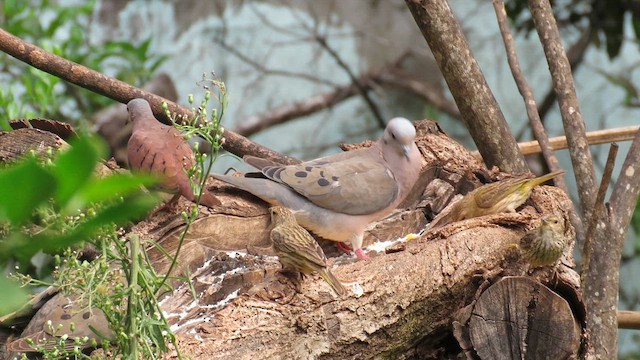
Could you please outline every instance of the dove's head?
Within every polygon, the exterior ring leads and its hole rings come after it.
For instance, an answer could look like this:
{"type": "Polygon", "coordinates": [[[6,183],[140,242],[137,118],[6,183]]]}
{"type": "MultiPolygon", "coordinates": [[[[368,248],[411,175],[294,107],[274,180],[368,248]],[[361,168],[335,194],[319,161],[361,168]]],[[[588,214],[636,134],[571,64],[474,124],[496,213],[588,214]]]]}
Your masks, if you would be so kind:
{"type": "Polygon", "coordinates": [[[269,209],[271,217],[272,224],[275,226],[282,224],[297,224],[295,217],[292,211],[285,207],[281,206],[274,206],[269,209]]]}
{"type": "Polygon", "coordinates": [[[139,98],[135,98],[127,103],[127,110],[129,114],[129,118],[132,123],[134,123],[138,120],[145,120],[149,118],[154,119],[152,111],[150,106],[146,99],[139,98]]]}
{"type": "Polygon", "coordinates": [[[386,127],[385,131],[382,137],[382,141],[384,145],[396,151],[401,154],[406,158],[409,159],[412,150],[414,146],[414,142],[416,134],[416,130],[412,123],[407,118],[397,117],[390,120],[386,127]]]}

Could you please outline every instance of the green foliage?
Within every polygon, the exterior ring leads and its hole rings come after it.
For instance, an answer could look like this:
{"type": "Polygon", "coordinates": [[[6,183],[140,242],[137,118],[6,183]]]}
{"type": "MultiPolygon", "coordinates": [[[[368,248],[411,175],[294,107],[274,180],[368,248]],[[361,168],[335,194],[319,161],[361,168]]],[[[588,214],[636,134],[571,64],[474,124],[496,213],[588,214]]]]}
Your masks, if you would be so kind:
{"type": "MultiPolygon", "coordinates": [[[[57,1],[47,0],[6,0],[0,4],[0,19],[3,29],[25,40],[33,43],[55,54],[103,73],[108,73],[121,80],[134,85],[140,85],[148,81],[165,57],[150,54],[149,49],[151,38],[136,44],[120,41],[109,41],[103,44],[97,44],[89,41],[88,36],[91,17],[96,1],[78,2],[74,5],[60,5],[57,1]]],[[[0,59],[3,64],[3,83],[11,85],[0,89],[0,126],[7,131],[7,120],[22,117],[43,117],[63,120],[76,124],[85,119],[97,109],[108,105],[110,100],[93,93],[68,84],[51,75],[30,67],[2,53],[0,59]]]]}
{"type": "MultiPolygon", "coordinates": [[[[148,176],[137,176],[117,174],[103,179],[95,178],[92,173],[104,151],[104,146],[97,138],[83,137],[73,143],[71,148],[61,153],[52,160],[46,160],[44,164],[33,156],[23,161],[0,170],[0,188],[4,190],[0,200],[0,220],[2,236],[0,242],[0,266],[15,258],[24,268],[30,266],[30,260],[37,252],[53,253],[79,242],[89,240],[107,229],[144,216],[158,201],[153,197],[140,195],[140,186],[154,183],[155,179],[148,176]],[[111,183],[121,181],[116,190],[111,183]]],[[[5,294],[13,291],[3,288],[5,294]]],[[[11,309],[3,309],[4,314],[11,309]]]]}
{"type": "MultiPolygon", "coordinates": [[[[582,28],[591,27],[592,33],[591,41],[598,46],[604,46],[610,58],[618,56],[624,40],[624,25],[625,17],[630,16],[636,37],[640,37],[640,14],[633,7],[632,2],[620,0],[577,0],[579,1],[555,2],[553,8],[557,23],[582,28]]],[[[533,23],[529,14],[526,0],[511,0],[506,2],[507,13],[518,30],[529,32],[533,29],[533,23]]]]}

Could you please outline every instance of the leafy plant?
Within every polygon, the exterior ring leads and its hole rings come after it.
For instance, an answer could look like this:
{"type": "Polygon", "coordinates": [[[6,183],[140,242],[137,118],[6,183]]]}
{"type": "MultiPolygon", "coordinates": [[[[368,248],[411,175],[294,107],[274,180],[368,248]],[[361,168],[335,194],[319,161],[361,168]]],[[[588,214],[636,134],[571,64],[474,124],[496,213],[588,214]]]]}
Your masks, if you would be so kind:
{"type": "MultiPolygon", "coordinates": [[[[45,49],[55,54],[103,73],[108,73],[130,84],[139,85],[148,81],[166,57],[152,54],[150,50],[151,38],[145,40],[138,44],[133,44],[123,41],[108,41],[102,44],[89,41],[88,30],[96,1],[77,2],[72,5],[63,5],[51,0],[5,0],[0,7],[0,20],[5,30],[27,41],[33,42],[45,49]]],[[[106,106],[111,100],[61,81],[57,78],[27,65],[13,60],[6,54],[0,53],[0,61],[2,65],[3,83],[10,85],[0,90],[0,126],[7,130],[7,119],[22,117],[41,117],[54,118],[78,124],[99,108],[106,106]]]]}

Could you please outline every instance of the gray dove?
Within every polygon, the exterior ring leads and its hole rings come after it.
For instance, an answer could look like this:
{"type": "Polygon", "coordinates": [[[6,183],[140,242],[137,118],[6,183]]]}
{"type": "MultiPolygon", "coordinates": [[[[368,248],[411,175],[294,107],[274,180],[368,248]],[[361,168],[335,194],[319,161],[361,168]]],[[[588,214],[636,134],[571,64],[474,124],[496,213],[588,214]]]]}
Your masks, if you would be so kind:
{"type": "Polygon", "coordinates": [[[370,223],[386,217],[402,202],[417,181],[422,165],[422,158],[414,141],[416,134],[413,124],[405,118],[394,118],[388,124],[382,137],[370,147],[336,154],[295,165],[284,166],[267,160],[249,156],[244,157],[245,162],[261,171],[263,177],[244,177],[221,175],[213,175],[214,177],[251,193],[271,204],[287,207],[293,211],[299,224],[326,239],[339,242],[349,242],[358,259],[368,259],[362,248],[363,238],[365,229],[370,223]]]}

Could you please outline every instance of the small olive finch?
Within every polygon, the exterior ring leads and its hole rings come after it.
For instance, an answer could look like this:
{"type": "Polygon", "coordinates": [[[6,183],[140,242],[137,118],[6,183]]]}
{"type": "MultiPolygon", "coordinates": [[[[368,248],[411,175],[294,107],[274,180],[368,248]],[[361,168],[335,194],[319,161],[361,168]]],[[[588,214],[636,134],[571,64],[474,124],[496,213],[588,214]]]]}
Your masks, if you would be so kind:
{"type": "Polygon", "coordinates": [[[303,228],[297,223],[293,213],[287,208],[280,206],[275,206],[270,208],[271,220],[274,226],[270,233],[270,237],[274,248],[284,268],[308,274],[316,272],[340,295],[345,293],[346,289],[332,273],[328,270],[326,257],[322,249],[308,231],[303,228]]]}
{"type": "Polygon", "coordinates": [[[428,230],[432,230],[454,222],[472,218],[504,212],[513,212],[528,199],[534,187],[564,173],[563,169],[560,171],[554,172],[535,178],[517,177],[483,185],[466,194],[458,201],[449,205],[439,214],[438,214],[428,226],[428,230]]]}
{"type": "Polygon", "coordinates": [[[565,222],[561,219],[554,215],[548,215],[541,219],[540,225],[529,231],[519,242],[519,247],[525,259],[531,264],[537,266],[553,265],[561,256],[567,244],[568,240],[565,234],[565,222]]]}

